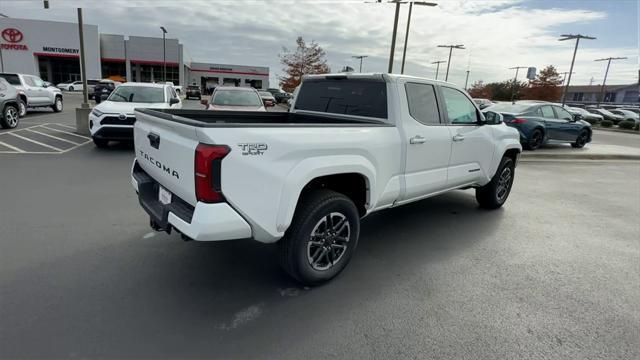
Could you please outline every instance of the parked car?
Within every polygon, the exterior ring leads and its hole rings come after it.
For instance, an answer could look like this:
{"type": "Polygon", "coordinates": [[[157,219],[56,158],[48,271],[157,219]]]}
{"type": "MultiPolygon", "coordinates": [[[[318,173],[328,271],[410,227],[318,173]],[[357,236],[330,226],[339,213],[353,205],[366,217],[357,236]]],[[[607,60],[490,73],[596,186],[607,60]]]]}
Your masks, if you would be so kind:
{"type": "Polygon", "coordinates": [[[617,115],[613,113],[608,110],[600,108],[587,108],[587,112],[588,111],[592,113],[601,115],[604,119],[612,121],[613,123],[617,125],[620,121],[624,120],[624,117],[620,115],[617,115]]]}
{"type": "Polygon", "coordinates": [[[57,84],[56,87],[61,90],[70,91],[82,91],[83,89],[83,82],[81,81],[72,81],[74,82],[63,83],[57,84]]]}
{"type": "Polygon", "coordinates": [[[262,100],[264,105],[267,107],[272,107],[276,105],[276,100],[272,94],[270,92],[266,91],[259,91],[259,94],[262,100]]]}
{"type": "Polygon", "coordinates": [[[640,108],[621,108],[621,110],[625,110],[633,112],[640,115],[640,108]]]}
{"type": "Polygon", "coordinates": [[[580,114],[572,114],[560,106],[548,103],[530,102],[518,102],[516,103],[504,103],[496,104],[485,109],[502,114],[507,125],[518,130],[523,147],[530,150],[535,150],[548,141],[569,142],[573,148],[583,148],[592,138],[592,127],[587,121],[581,120],[580,114]]]}
{"type": "Polygon", "coordinates": [[[54,112],[61,112],[63,109],[63,96],[60,90],[54,87],[46,86],[43,80],[38,77],[33,75],[14,73],[0,73],[0,77],[4,78],[6,81],[17,89],[19,98],[20,117],[25,116],[29,108],[48,107],[52,108],[54,112]]]}
{"type": "Polygon", "coordinates": [[[361,218],[376,211],[413,202],[454,189],[475,188],[477,200],[482,207],[494,209],[502,206],[507,199],[514,179],[516,165],[521,149],[518,132],[502,123],[500,114],[488,111],[484,117],[466,92],[453,84],[393,74],[330,74],[305,76],[291,112],[227,112],[136,109],[137,122],[134,126],[135,159],[131,179],[143,209],[149,214],[152,229],[166,231],[177,230],[186,240],[213,241],[251,238],[264,243],[278,242],[281,265],[292,277],[305,284],[314,285],[330,280],[345,268],[357,248],[361,218]]]}
{"type": "Polygon", "coordinates": [[[292,94],[285,92],[280,92],[273,95],[277,103],[286,103],[292,96],[292,94]]]}
{"type": "Polygon", "coordinates": [[[101,103],[103,99],[106,99],[117,86],[122,83],[107,79],[103,79],[98,82],[94,87],[94,93],[93,98],[97,104],[101,103]]]}
{"type": "Polygon", "coordinates": [[[20,109],[19,101],[18,90],[3,78],[0,77],[0,128],[9,129],[17,127],[19,123],[19,107],[20,109]]]}
{"type": "Polygon", "coordinates": [[[178,85],[174,85],[174,84],[175,83],[167,81],[166,84],[172,86],[178,95],[180,95],[182,92],[182,86],[178,85]]]}
{"type": "Polygon", "coordinates": [[[636,124],[640,122],[639,118],[639,114],[636,113],[628,110],[622,109],[611,109],[610,112],[616,115],[622,116],[624,121],[625,120],[630,120],[635,122],[636,124]]]}
{"type": "Polygon", "coordinates": [[[110,140],[131,140],[133,136],[133,125],[136,120],[134,109],[140,107],[160,109],[179,109],[183,106],[179,97],[171,85],[163,84],[140,83],[125,83],[115,88],[106,100],[95,106],[89,116],[89,127],[94,144],[99,148],[106,148],[110,140]]]}
{"type": "Polygon", "coordinates": [[[603,120],[603,116],[598,114],[592,113],[586,110],[581,108],[573,107],[566,106],[566,109],[573,114],[579,114],[582,118],[583,119],[587,121],[591,120],[595,123],[599,123],[603,120]]]}
{"type": "Polygon", "coordinates": [[[186,89],[185,95],[186,99],[195,98],[199,99],[200,100],[202,98],[201,91],[200,87],[196,85],[188,85],[186,89]]]}
{"type": "Polygon", "coordinates": [[[200,102],[209,110],[243,111],[266,111],[265,107],[259,94],[255,88],[226,86],[219,86],[214,91],[210,101],[204,99],[200,102]]]}
{"type": "Polygon", "coordinates": [[[478,106],[481,110],[482,110],[492,105],[493,105],[492,101],[488,99],[480,98],[473,98],[473,100],[478,106]]]}

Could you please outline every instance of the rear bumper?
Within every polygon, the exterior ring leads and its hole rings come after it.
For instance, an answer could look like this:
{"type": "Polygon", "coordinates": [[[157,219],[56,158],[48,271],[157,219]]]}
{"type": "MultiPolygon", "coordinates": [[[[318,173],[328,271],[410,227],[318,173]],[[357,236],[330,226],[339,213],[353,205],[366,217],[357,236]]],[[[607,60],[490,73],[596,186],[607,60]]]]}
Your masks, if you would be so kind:
{"type": "Polygon", "coordinates": [[[137,191],[140,204],[149,215],[155,229],[170,232],[174,229],[191,239],[201,241],[213,241],[252,238],[251,226],[227,203],[219,203],[211,204],[199,202],[194,207],[184,201],[173,194],[171,203],[166,205],[161,203],[158,198],[158,192],[159,184],[138,165],[134,159],[131,178],[133,187],[137,191]]]}

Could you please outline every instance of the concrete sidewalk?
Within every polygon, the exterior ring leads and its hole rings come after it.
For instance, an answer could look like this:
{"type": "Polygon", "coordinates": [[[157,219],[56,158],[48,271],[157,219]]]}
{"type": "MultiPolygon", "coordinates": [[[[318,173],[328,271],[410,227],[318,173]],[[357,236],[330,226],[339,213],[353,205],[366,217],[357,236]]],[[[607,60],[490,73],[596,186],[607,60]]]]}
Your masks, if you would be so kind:
{"type": "Polygon", "coordinates": [[[546,145],[534,151],[524,150],[521,157],[522,160],[561,159],[600,160],[640,160],[640,148],[636,148],[632,147],[615,145],[593,144],[589,143],[583,149],[574,149],[568,144],[558,144],[546,145]]]}

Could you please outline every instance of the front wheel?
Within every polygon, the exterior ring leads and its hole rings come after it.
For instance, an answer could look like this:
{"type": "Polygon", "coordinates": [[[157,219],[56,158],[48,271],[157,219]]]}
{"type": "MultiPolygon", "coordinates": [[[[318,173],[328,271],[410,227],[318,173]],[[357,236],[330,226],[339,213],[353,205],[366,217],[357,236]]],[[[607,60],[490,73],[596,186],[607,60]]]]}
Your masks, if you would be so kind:
{"type": "Polygon", "coordinates": [[[525,148],[529,150],[535,150],[539,148],[542,144],[544,139],[544,135],[542,131],[539,129],[535,129],[532,133],[529,140],[528,141],[525,145],[525,148]]]}
{"type": "Polygon", "coordinates": [[[11,129],[17,127],[19,122],[19,111],[17,107],[13,105],[6,105],[2,113],[2,117],[0,119],[0,127],[7,129],[11,129]]]}
{"type": "Polygon", "coordinates": [[[51,107],[52,108],[54,112],[61,112],[63,109],[63,101],[61,97],[56,97],[54,103],[51,107]]]}
{"type": "Polygon", "coordinates": [[[476,189],[476,199],[481,207],[489,209],[495,209],[501,207],[506,201],[510,193],[514,179],[515,173],[515,163],[510,157],[503,157],[497,171],[489,183],[476,189]]]}
{"type": "Polygon", "coordinates": [[[589,134],[587,130],[582,130],[579,134],[574,143],[570,143],[573,148],[582,148],[587,144],[589,136],[589,134]]]}
{"type": "Polygon", "coordinates": [[[350,199],[342,194],[328,190],[315,190],[301,197],[292,222],[284,237],[279,243],[280,263],[287,273],[303,284],[313,286],[328,281],[338,275],[347,265],[357,246],[359,234],[359,215],[355,205],[350,199]]]}

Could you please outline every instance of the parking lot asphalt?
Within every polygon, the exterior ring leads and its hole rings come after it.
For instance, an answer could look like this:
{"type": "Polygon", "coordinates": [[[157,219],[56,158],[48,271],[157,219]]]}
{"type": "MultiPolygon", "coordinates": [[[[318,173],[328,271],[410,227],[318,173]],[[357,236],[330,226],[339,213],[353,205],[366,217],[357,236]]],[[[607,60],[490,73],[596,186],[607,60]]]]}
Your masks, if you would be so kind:
{"type": "MultiPolygon", "coordinates": [[[[32,357],[175,358],[335,358],[370,359],[409,358],[628,359],[640,357],[640,164],[636,162],[522,162],[517,169],[515,185],[505,208],[495,211],[479,210],[471,191],[458,191],[374,214],[364,219],[359,248],[347,270],[330,284],[311,289],[298,286],[277,267],[274,246],[251,241],[183,242],[178,236],[152,232],[130,183],[129,172],[134,153],[126,145],[98,151],[91,143],[61,154],[0,154],[0,358],[32,357]]],[[[44,117],[29,114],[22,124],[32,126],[44,123],[74,124],[68,104],[65,112],[44,117]]]]}

